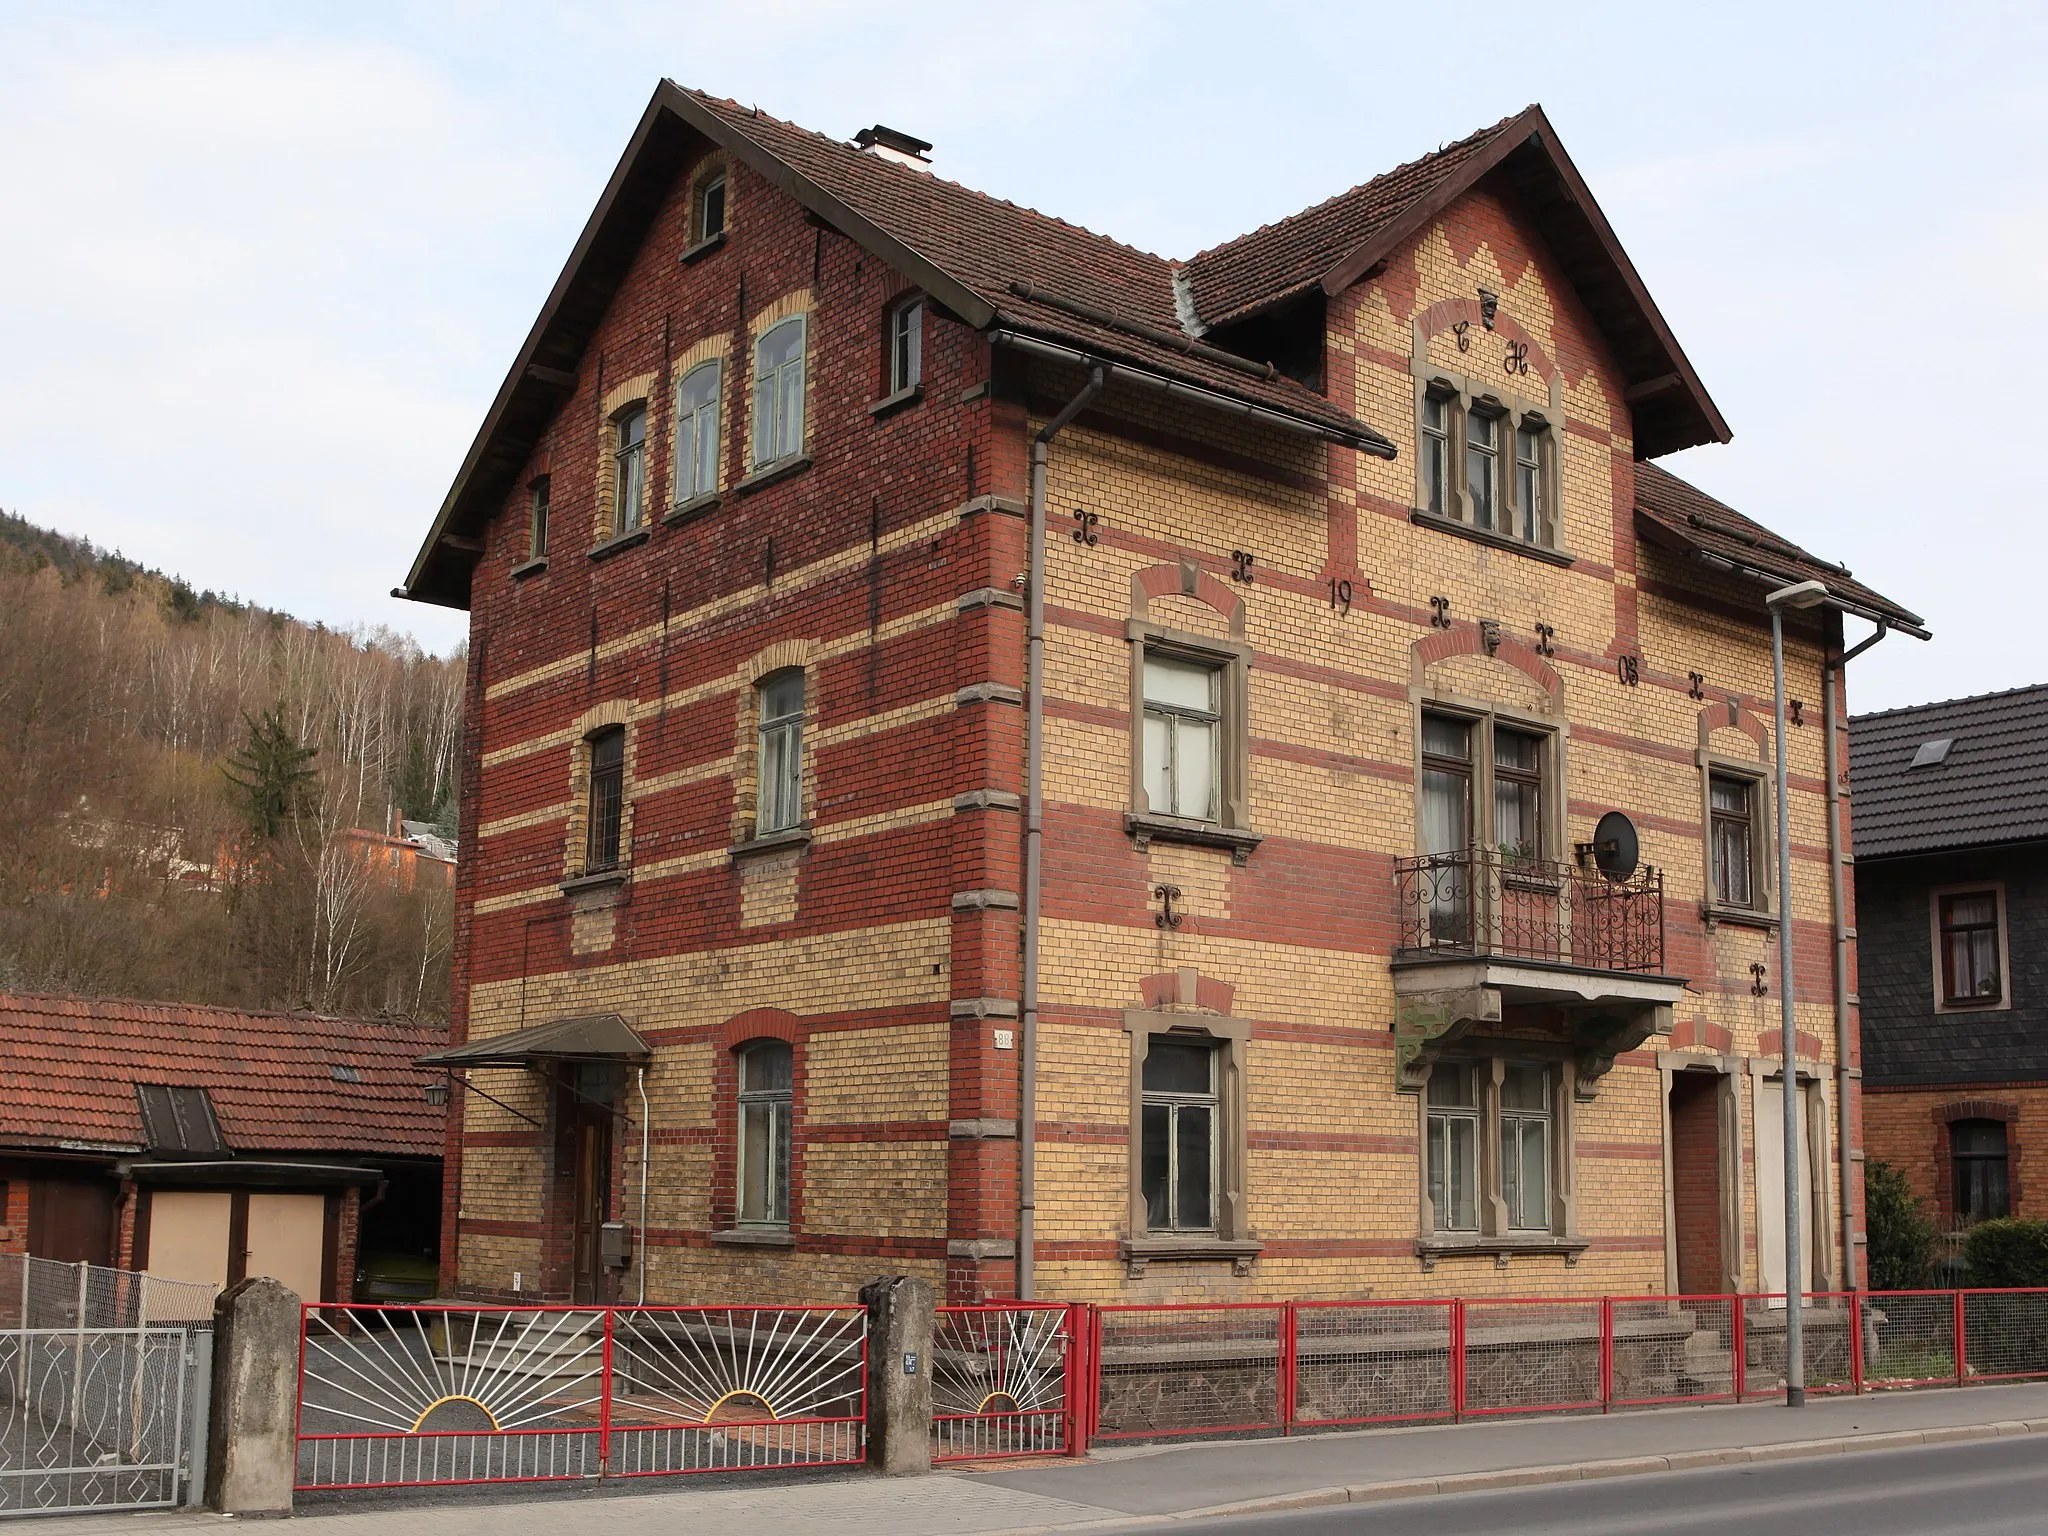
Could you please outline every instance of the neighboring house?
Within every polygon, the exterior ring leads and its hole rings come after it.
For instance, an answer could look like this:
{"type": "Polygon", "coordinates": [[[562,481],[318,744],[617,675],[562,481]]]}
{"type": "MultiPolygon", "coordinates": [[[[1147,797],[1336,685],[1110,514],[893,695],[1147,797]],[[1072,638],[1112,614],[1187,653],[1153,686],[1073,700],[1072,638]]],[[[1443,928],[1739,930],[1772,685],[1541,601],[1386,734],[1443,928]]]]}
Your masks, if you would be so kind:
{"type": "Polygon", "coordinates": [[[936,178],[917,139],[876,127],[850,145],[664,82],[503,384],[408,578],[407,595],[471,612],[453,1012],[466,1093],[452,1122],[445,1284],[473,1296],[840,1300],[881,1268],[927,1275],[951,1298],[1717,1292],[1783,1280],[1775,928],[1789,909],[1812,967],[1800,978],[1798,1089],[1808,1108],[1809,1278],[1833,1286],[1853,1275],[1853,1018],[1835,997],[1822,709],[1822,660],[1843,646],[1836,610],[1788,620],[1795,889],[1780,892],[1770,854],[1774,728],[1766,590],[1818,578],[1862,618],[1922,634],[1912,614],[1647,461],[1729,432],[1539,108],[1181,264],[936,178]],[[1033,458],[1043,450],[1046,580],[1031,592],[1033,458]],[[1043,705],[1043,864],[1030,832],[1032,737],[1043,705]],[[1044,597],[1044,687],[1030,697],[1030,605],[1044,597]]]}
{"type": "Polygon", "coordinates": [[[251,1274],[272,1274],[308,1300],[349,1300],[360,1259],[372,1253],[424,1258],[437,1254],[445,1080],[412,1062],[446,1038],[445,1032],[415,1025],[138,1002],[0,992],[0,1248],[56,1260],[138,1268],[169,1278],[231,1284],[251,1274]]]}
{"type": "Polygon", "coordinates": [[[1866,1153],[1902,1169],[1945,1232],[1994,1216],[2048,1217],[2048,1188],[2021,1172],[2025,1149],[2048,1152],[2048,685],[1860,716],[1851,722],[1855,865],[1864,1031],[1866,1153]]]}

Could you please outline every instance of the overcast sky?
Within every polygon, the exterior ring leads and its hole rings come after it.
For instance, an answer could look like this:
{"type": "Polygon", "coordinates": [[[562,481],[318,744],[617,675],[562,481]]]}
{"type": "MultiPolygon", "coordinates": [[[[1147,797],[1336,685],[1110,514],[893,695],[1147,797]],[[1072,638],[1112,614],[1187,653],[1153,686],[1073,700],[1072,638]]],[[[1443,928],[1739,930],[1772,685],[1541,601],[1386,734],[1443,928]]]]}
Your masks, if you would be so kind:
{"type": "Polygon", "coordinates": [[[820,0],[297,5],[0,3],[0,506],[211,587],[335,625],[389,623],[442,650],[461,637],[462,615],[390,600],[499,382],[658,78],[665,74],[842,137],[878,120],[934,140],[940,173],[1164,254],[1182,256],[1302,207],[1540,99],[1734,430],[1734,443],[1677,455],[1669,466],[1926,616],[1934,643],[1894,638],[1854,665],[1851,702],[1862,710],[2048,681],[2033,651],[2048,544],[2041,379],[2048,365],[2048,5],[1736,4],[1486,7],[1433,4],[1173,5],[1107,0],[961,5],[820,0]]]}

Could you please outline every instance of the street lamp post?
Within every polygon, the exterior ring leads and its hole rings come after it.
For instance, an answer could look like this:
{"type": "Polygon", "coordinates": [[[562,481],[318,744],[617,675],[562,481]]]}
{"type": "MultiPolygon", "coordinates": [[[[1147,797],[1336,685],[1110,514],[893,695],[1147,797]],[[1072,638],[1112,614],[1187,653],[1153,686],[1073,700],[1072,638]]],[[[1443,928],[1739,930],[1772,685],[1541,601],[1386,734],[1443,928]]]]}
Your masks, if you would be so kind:
{"type": "Polygon", "coordinates": [[[1796,1062],[1796,1030],[1793,989],[1792,905],[1786,734],[1787,708],[1783,636],[1783,611],[1815,607],[1827,601],[1830,593],[1822,582],[1809,580],[1773,591],[1764,598],[1771,615],[1775,724],[1776,859],[1779,900],[1779,988],[1781,1016],[1782,1112],[1785,1239],[1786,1361],[1786,1404],[1791,1407],[1803,1406],[1805,1394],[1802,1313],[1804,1297],[1800,1262],[1802,1231],[1800,1204],[1799,1111],[1796,1062]]]}

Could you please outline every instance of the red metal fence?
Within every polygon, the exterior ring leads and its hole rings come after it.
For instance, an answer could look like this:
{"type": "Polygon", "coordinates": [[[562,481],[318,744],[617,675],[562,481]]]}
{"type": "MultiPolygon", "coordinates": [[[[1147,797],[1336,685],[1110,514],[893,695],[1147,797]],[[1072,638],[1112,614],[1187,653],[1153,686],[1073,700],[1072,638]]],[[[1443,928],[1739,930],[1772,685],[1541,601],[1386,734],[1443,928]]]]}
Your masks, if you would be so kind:
{"type": "MultiPolygon", "coordinates": [[[[1008,1303],[939,1308],[930,1353],[935,1461],[1084,1453],[1090,1443],[1744,1401],[1783,1390],[1785,1298],[1718,1295],[1109,1305],[1008,1303]]],[[[854,1464],[866,1454],[866,1314],[860,1307],[306,1306],[302,1315],[297,1486],[306,1489],[565,1479],[854,1464]]],[[[2048,1376],[2048,1290],[1812,1294],[1801,1308],[1808,1391],[1863,1392],[2048,1376]]]]}
{"type": "MultiPolygon", "coordinates": [[[[1079,1326],[1090,1340],[1093,1369],[1076,1442],[1268,1432],[1756,1400],[1784,1390],[1786,1307],[1782,1295],[1593,1297],[1090,1306],[1079,1326]]],[[[1801,1310],[1806,1389],[1824,1395],[2048,1376],[2048,1290],[1810,1294],[1801,1310]]]]}

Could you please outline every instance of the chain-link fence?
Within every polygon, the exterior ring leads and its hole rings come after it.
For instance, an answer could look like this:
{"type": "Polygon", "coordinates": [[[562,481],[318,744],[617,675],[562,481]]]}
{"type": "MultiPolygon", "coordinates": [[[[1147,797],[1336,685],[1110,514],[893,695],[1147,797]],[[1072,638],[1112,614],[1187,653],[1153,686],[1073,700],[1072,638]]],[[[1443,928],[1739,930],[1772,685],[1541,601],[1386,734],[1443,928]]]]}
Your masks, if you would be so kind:
{"type": "Polygon", "coordinates": [[[81,1328],[92,1329],[129,1329],[153,1325],[210,1327],[218,1287],[81,1263],[62,1263],[18,1253],[0,1254],[0,1327],[21,1330],[81,1328]]]}

